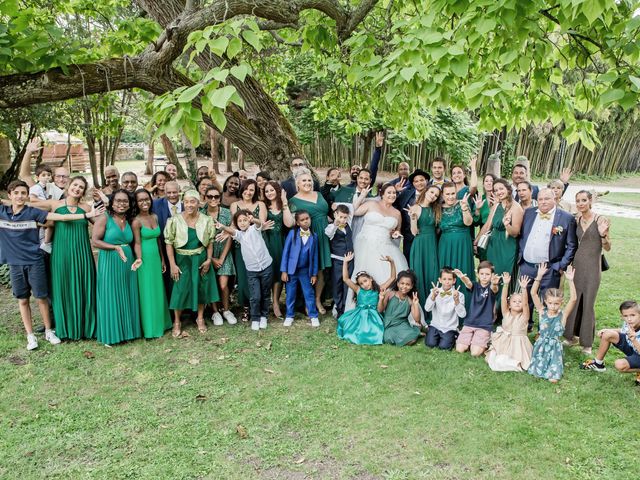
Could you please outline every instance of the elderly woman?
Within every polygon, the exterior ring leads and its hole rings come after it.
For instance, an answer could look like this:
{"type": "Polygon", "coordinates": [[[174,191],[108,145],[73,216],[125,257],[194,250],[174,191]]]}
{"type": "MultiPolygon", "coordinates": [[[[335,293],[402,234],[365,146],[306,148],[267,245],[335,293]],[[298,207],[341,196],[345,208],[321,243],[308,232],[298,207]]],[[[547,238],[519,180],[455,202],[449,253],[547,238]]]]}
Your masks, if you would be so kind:
{"type": "Polygon", "coordinates": [[[207,200],[205,196],[207,191],[209,187],[213,186],[213,182],[207,175],[197,180],[195,186],[200,196],[200,208],[206,208],[208,204],[207,200]]]}
{"type": "Polygon", "coordinates": [[[556,203],[558,207],[570,213],[575,214],[576,210],[570,202],[562,199],[565,189],[565,185],[562,180],[556,179],[558,180],[553,180],[548,183],[546,187],[553,191],[556,203]]]}
{"type": "Polygon", "coordinates": [[[591,192],[583,190],[576,194],[576,206],[578,213],[576,217],[578,245],[573,261],[574,268],[580,272],[588,272],[588,274],[577,275],[574,280],[578,298],[575,309],[567,317],[564,336],[568,345],[578,345],[578,337],[583,353],[590,355],[594,338],[595,328],[595,302],[601,279],[601,256],[603,250],[609,251],[611,247],[611,241],[609,237],[609,220],[603,216],[597,215],[592,211],[592,196],[591,192]]]}
{"type": "Polygon", "coordinates": [[[321,297],[324,286],[324,275],[320,271],[331,267],[332,263],[329,240],[324,231],[328,224],[327,216],[329,211],[329,206],[320,193],[314,190],[314,183],[313,178],[309,169],[303,167],[296,170],[294,176],[297,192],[290,200],[291,211],[302,210],[306,210],[310,214],[312,222],[310,230],[318,236],[318,244],[319,260],[318,264],[319,272],[317,281],[315,287],[317,309],[320,314],[327,313],[323,307],[321,297]]]}
{"type": "Polygon", "coordinates": [[[178,337],[181,333],[181,326],[180,317],[183,309],[197,310],[197,325],[200,333],[206,332],[205,320],[203,316],[205,305],[218,301],[219,297],[215,274],[212,264],[215,229],[210,217],[199,212],[199,193],[195,190],[189,190],[184,194],[183,203],[183,212],[169,219],[164,230],[164,234],[171,275],[174,282],[169,306],[174,312],[173,336],[178,337]]]}

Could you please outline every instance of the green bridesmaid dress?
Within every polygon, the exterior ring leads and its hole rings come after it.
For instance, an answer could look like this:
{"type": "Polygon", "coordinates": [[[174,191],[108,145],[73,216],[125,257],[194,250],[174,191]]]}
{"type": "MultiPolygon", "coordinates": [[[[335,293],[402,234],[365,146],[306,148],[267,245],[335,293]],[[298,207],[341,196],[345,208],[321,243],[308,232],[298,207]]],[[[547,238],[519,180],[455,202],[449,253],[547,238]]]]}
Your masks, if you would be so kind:
{"type": "Polygon", "coordinates": [[[417,288],[420,300],[421,307],[424,308],[425,303],[431,288],[431,284],[436,282],[439,277],[439,271],[436,228],[435,216],[431,207],[422,207],[420,215],[417,222],[419,233],[415,236],[411,246],[410,259],[410,268],[415,272],[417,279],[417,288]]]}
{"type": "Polygon", "coordinates": [[[283,212],[281,211],[274,215],[269,209],[267,216],[267,221],[274,221],[274,226],[272,229],[265,231],[263,235],[267,248],[273,260],[273,283],[280,283],[280,269],[284,245],[283,226],[283,212]]]}
{"type": "Polygon", "coordinates": [[[337,334],[340,339],[346,340],[352,343],[362,345],[378,345],[383,343],[384,330],[382,318],[377,310],[378,296],[378,292],[374,290],[368,290],[360,289],[357,295],[357,303],[356,308],[346,312],[338,318],[337,325],[337,334]]]}
{"type": "Polygon", "coordinates": [[[212,266],[205,275],[201,275],[199,267],[207,258],[207,250],[199,240],[195,228],[188,227],[188,242],[178,250],[185,251],[196,251],[202,249],[199,253],[190,255],[178,253],[177,248],[175,255],[176,263],[181,271],[178,282],[174,282],[169,307],[173,310],[183,310],[188,309],[197,312],[199,304],[207,304],[219,301],[219,296],[215,271],[212,266]]]}
{"type": "Polygon", "coordinates": [[[162,265],[160,253],[158,247],[158,239],[161,233],[159,225],[151,229],[141,225],[141,253],[142,263],[137,272],[140,303],[140,311],[143,334],[145,338],[155,338],[163,336],[165,330],[170,329],[172,325],[167,302],[162,274],[162,265]]]}
{"type": "MultiPolygon", "coordinates": [[[[478,214],[473,216],[474,226],[480,228],[487,222],[491,209],[486,194],[483,193],[482,198],[484,200],[478,214]]],[[[477,255],[479,260],[482,261],[486,260],[487,258],[486,248],[484,249],[477,247],[477,255]]],[[[474,210],[475,213],[475,207],[474,210]]]]}
{"type": "MultiPolygon", "coordinates": [[[[95,265],[88,233],[88,221],[84,219],[66,222],[58,222],[56,225],[51,257],[51,298],[54,316],[56,323],[56,333],[59,338],[75,340],[95,338],[96,332],[96,276],[95,265]]],[[[59,214],[72,214],[66,204],[54,210],[59,214]]],[[[85,213],[82,208],[78,207],[74,213],[85,213]]]]}
{"type": "Polygon", "coordinates": [[[108,214],[103,241],[110,244],[121,246],[127,260],[123,261],[116,250],[100,250],[98,255],[97,300],[97,338],[98,342],[109,345],[142,337],[140,319],[137,274],[131,270],[134,258],[130,245],[133,240],[133,235],[130,225],[126,223],[123,231],[108,214]]]}
{"type": "MultiPolygon", "coordinates": [[[[495,273],[499,275],[505,272],[510,274],[514,278],[518,249],[518,243],[516,238],[507,235],[503,220],[505,212],[504,207],[500,204],[495,211],[491,226],[492,232],[487,247],[487,260],[493,264],[495,273]]],[[[500,311],[501,294],[499,290],[496,300],[497,311],[500,311]]],[[[517,283],[515,280],[511,282],[510,287],[514,288],[517,283]]]]}
{"type": "Polygon", "coordinates": [[[384,332],[383,339],[385,344],[389,344],[402,346],[414,341],[419,337],[420,332],[419,328],[410,324],[408,318],[411,308],[411,299],[408,297],[401,301],[395,294],[389,300],[383,316],[384,332]]]}
{"type": "Polygon", "coordinates": [[[318,265],[319,270],[323,270],[332,266],[332,261],[331,256],[329,238],[323,233],[328,224],[327,216],[329,210],[329,206],[320,193],[317,192],[317,199],[315,203],[295,197],[290,198],[291,211],[302,210],[308,211],[311,217],[311,231],[317,235],[318,243],[319,260],[318,265]]]}
{"type": "MultiPolygon", "coordinates": [[[[233,276],[237,273],[234,266],[232,249],[229,250],[221,267],[216,272],[216,276],[233,276]]],[[[227,208],[221,206],[219,209],[218,222],[226,226],[230,226],[232,221],[230,210],[227,208]]],[[[214,243],[214,250],[213,254],[214,258],[219,258],[219,257],[224,249],[227,240],[214,243]]]]}

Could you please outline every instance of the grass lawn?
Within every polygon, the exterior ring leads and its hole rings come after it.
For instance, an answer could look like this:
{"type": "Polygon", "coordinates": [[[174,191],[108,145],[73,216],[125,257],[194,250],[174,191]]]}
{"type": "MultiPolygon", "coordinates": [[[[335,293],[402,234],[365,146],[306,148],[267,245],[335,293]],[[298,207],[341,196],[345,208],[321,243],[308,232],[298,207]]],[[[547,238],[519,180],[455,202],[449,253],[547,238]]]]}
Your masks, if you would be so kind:
{"type": "Polygon", "coordinates": [[[598,198],[598,202],[604,203],[618,205],[635,208],[640,208],[640,193],[626,193],[612,192],[603,197],[598,198]]]}
{"type": "MultiPolygon", "coordinates": [[[[1,293],[0,358],[0,478],[211,478],[301,479],[305,478],[404,479],[456,479],[463,478],[574,479],[631,478],[637,474],[638,405],[640,389],[633,386],[633,376],[579,371],[580,350],[565,350],[565,376],[557,386],[524,374],[491,372],[483,360],[449,352],[429,351],[422,345],[407,348],[355,346],[336,340],[334,319],[325,317],[320,330],[313,330],[301,319],[288,331],[278,325],[256,335],[245,326],[211,328],[203,337],[190,325],[188,339],[141,340],[109,349],[94,342],[79,342],[53,347],[43,341],[39,350],[27,354],[16,305],[4,288],[1,293]]],[[[623,299],[638,298],[640,220],[613,219],[613,252],[607,256],[612,269],[604,273],[598,308],[599,327],[620,325],[617,307],[623,299]]],[[[609,365],[620,355],[613,352],[607,359],[609,365]]]]}

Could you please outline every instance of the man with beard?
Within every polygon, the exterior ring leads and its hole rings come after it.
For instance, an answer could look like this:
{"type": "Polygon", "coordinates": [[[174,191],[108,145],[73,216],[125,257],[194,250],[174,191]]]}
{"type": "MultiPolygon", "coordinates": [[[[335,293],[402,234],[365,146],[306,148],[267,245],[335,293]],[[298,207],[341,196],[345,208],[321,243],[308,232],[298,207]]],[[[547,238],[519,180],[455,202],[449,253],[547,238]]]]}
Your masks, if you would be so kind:
{"type": "MultiPolygon", "coordinates": [[[[26,146],[24,155],[20,166],[19,179],[25,182],[30,188],[34,186],[35,182],[31,174],[31,157],[42,148],[40,137],[34,137],[26,146]]],[[[53,182],[48,183],[45,194],[47,199],[59,200],[62,199],[69,180],[69,172],[67,168],[60,166],[53,171],[53,182]]]]}
{"type": "Polygon", "coordinates": [[[408,178],[408,185],[403,185],[404,181],[395,185],[398,195],[394,206],[400,211],[402,218],[401,232],[403,236],[403,253],[408,263],[411,246],[414,236],[411,232],[408,208],[416,203],[417,198],[429,187],[430,175],[426,172],[420,169],[416,169],[408,178]]]}
{"type": "Polygon", "coordinates": [[[397,173],[398,177],[393,179],[388,183],[395,185],[402,182],[407,182],[409,177],[410,169],[410,165],[406,162],[402,162],[398,164],[397,173]]]}

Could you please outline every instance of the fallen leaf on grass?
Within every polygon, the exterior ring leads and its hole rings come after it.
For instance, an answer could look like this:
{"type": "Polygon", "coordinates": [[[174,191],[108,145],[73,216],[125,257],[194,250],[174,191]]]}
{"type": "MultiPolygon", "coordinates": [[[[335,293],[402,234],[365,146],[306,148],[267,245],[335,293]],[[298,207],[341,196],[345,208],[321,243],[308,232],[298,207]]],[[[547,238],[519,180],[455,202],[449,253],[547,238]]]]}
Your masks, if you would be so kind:
{"type": "Polygon", "coordinates": [[[13,355],[8,357],[8,361],[12,364],[19,366],[25,365],[27,363],[25,359],[21,357],[16,355],[13,355]]]}
{"type": "Polygon", "coordinates": [[[244,353],[248,353],[253,351],[252,349],[248,348],[242,348],[244,349],[239,349],[235,350],[235,353],[240,353],[240,354],[244,353]]]}
{"type": "Polygon", "coordinates": [[[270,341],[265,345],[265,349],[267,350],[271,350],[272,344],[272,342],[270,341]]]}
{"type": "Polygon", "coordinates": [[[421,395],[421,394],[419,391],[415,391],[414,394],[417,395],[421,395]]]}
{"type": "Polygon", "coordinates": [[[305,457],[302,457],[300,458],[294,462],[297,464],[301,464],[306,460],[305,457]]]}
{"type": "Polygon", "coordinates": [[[219,357],[218,355],[217,360],[223,360],[227,358],[228,358],[228,356],[222,355],[220,356],[219,357]]]}
{"type": "Polygon", "coordinates": [[[183,386],[187,384],[187,380],[185,379],[181,379],[179,383],[182,387],[183,386]]]}
{"type": "Polygon", "coordinates": [[[83,353],[84,357],[88,359],[93,359],[95,358],[95,354],[93,352],[86,350],[83,353]]]}
{"type": "Polygon", "coordinates": [[[207,396],[202,394],[198,394],[195,398],[196,401],[203,402],[207,400],[207,396]]]}
{"type": "Polygon", "coordinates": [[[219,338],[218,342],[221,344],[225,344],[227,343],[229,339],[226,337],[223,337],[219,338]]]}
{"type": "Polygon", "coordinates": [[[275,374],[275,371],[274,371],[270,369],[265,368],[264,371],[265,372],[271,374],[275,374]]]}
{"type": "Polygon", "coordinates": [[[243,426],[239,424],[236,427],[236,431],[239,436],[241,439],[245,439],[248,438],[248,434],[247,429],[243,426]]]}
{"type": "Polygon", "coordinates": [[[380,367],[380,368],[385,369],[389,368],[388,367],[388,365],[381,364],[380,367]]]}
{"type": "Polygon", "coordinates": [[[200,360],[197,358],[192,358],[188,360],[188,363],[191,365],[196,365],[200,364],[200,360]]]}
{"type": "Polygon", "coordinates": [[[48,405],[50,408],[55,409],[57,408],[57,403],[55,402],[49,402],[48,405]]]}
{"type": "Polygon", "coordinates": [[[182,331],[178,338],[186,338],[190,337],[190,334],[188,332],[184,331],[182,331]]]}
{"type": "Polygon", "coordinates": [[[332,345],[331,348],[337,350],[339,348],[338,345],[332,345]]]}
{"type": "Polygon", "coordinates": [[[172,349],[168,348],[164,350],[164,353],[168,353],[172,352],[172,349]]]}

